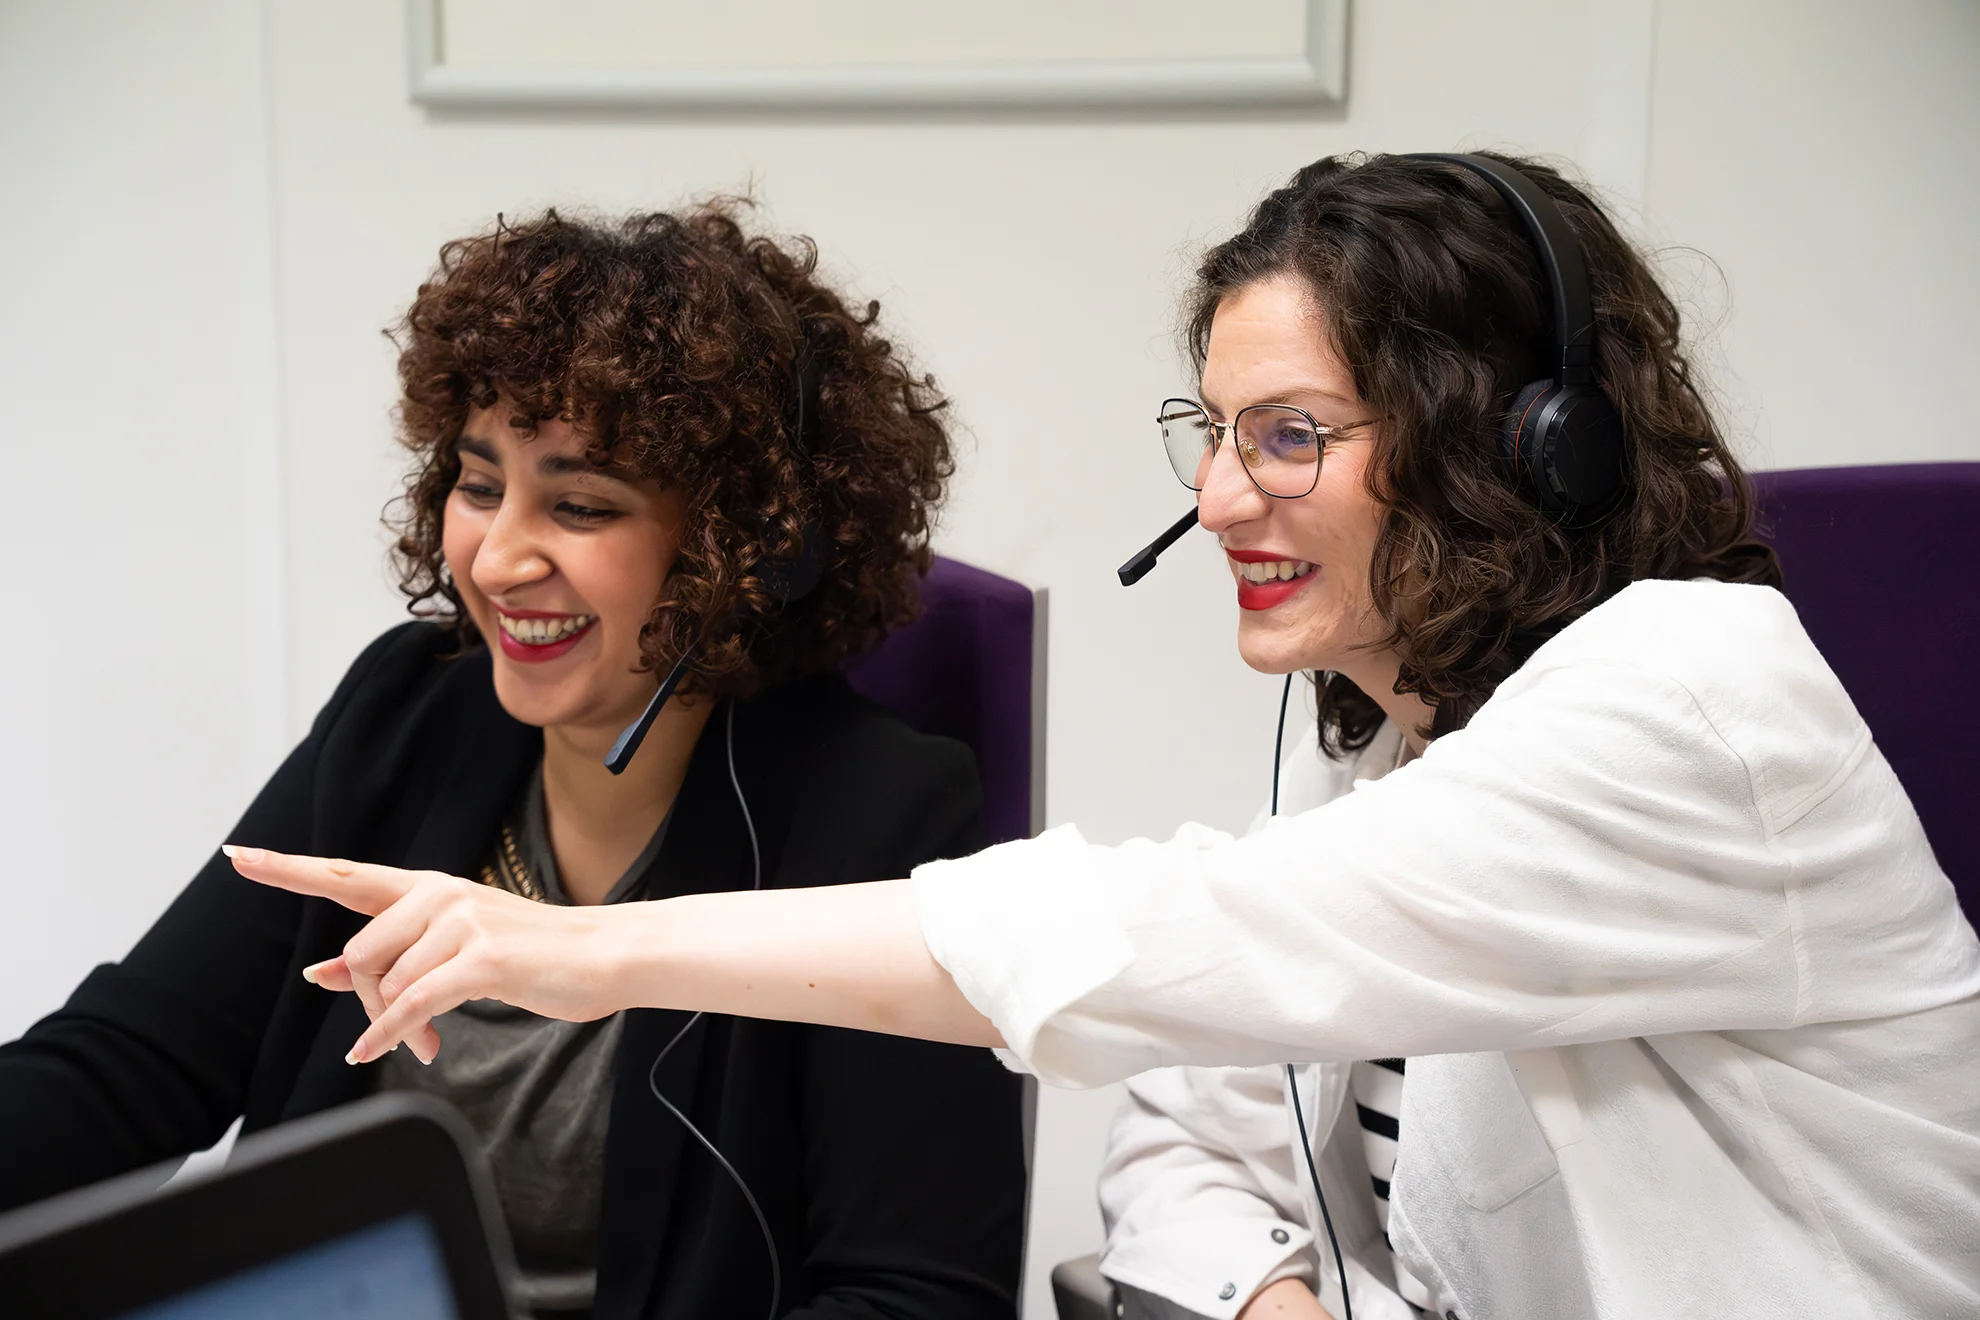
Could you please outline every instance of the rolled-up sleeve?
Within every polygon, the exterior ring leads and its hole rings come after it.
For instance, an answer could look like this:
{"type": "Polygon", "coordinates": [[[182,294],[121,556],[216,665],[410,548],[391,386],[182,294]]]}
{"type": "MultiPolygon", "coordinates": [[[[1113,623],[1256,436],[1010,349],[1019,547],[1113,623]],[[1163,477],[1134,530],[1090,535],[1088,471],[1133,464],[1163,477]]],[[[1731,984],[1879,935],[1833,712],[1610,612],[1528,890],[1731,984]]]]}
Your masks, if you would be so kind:
{"type": "Polygon", "coordinates": [[[928,948],[1025,1067],[1056,1086],[1094,1086],[1173,1064],[1239,1065],[1543,1047],[1667,1031],[1788,1025],[1797,1014],[1797,976],[1786,864],[1770,851],[1748,770],[1679,683],[1629,664],[1587,663],[1511,681],[1466,730],[1438,740],[1417,763],[1243,839],[1191,825],[1166,842],[1091,845],[1072,827],[915,871],[917,905],[928,948]]]}

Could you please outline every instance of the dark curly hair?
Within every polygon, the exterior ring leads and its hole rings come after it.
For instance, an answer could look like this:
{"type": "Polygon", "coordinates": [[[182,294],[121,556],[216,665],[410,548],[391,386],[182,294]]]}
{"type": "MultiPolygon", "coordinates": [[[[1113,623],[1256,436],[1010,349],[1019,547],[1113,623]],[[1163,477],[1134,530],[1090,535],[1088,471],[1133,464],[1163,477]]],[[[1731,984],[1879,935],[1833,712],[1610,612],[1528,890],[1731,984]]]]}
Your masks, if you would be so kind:
{"type": "MultiPolygon", "coordinates": [[[[1780,585],[1772,551],[1752,539],[1753,505],[1748,483],[1702,396],[1681,342],[1680,313],[1649,267],[1587,191],[1542,162],[1496,154],[1552,197],[1583,246],[1593,303],[1595,375],[1624,420],[1627,484],[1619,505],[1593,525],[1571,526],[1523,498],[1499,441],[1501,419],[1520,386],[1545,375],[1552,316],[1543,272],[1527,233],[1487,182],[1455,163],[1390,155],[1349,155],[1310,164],[1257,206],[1243,230],[1204,256],[1186,311],[1186,348],[1201,370],[1214,316],[1223,299],[1262,279],[1293,274],[1312,290],[1323,329],[1380,423],[1367,475],[1369,493],[1387,509],[1370,564],[1371,599],[1402,662],[1397,692],[1415,692],[1435,708],[1433,734],[1458,729],[1539,644],[1631,580],[1699,577],[1780,585]]],[[[1323,748],[1334,757],[1368,744],[1383,717],[1375,701],[1338,672],[1316,674],[1323,748]]]]}
{"type": "Polygon", "coordinates": [[[727,198],[675,213],[636,214],[613,223],[578,221],[553,211],[443,245],[437,268],[391,335],[399,350],[401,439],[416,459],[392,521],[399,534],[394,557],[409,610],[454,625],[464,646],[480,641],[442,559],[443,511],[460,467],[455,447],[470,409],[506,406],[516,428],[562,418],[587,436],[589,461],[660,482],[686,496],[686,518],[677,559],[640,639],[646,666],[665,672],[691,645],[698,647],[685,690],[743,695],[796,674],[833,670],[915,615],[933,511],[954,468],[941,397],[877,331],[878,303],[855,310],[816,277],[816,249],[808,238],[782,242],[748,232],[738,218],[747,204],[727,198]],[[787,608],[778,607],[774,572],[797,558],[805,535],[816,537],[824,571],[815,589],[787,608]],[[810,382],[809,454],[796,438],[800,379],[810,382]]]}

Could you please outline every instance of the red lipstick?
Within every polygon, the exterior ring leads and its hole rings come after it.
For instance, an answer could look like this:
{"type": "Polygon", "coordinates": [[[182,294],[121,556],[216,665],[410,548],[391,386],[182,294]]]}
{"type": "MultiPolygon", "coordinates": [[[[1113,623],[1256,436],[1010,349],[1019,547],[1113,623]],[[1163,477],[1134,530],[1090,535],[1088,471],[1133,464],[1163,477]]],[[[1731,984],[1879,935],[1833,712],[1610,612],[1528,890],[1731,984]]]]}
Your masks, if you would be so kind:
{"type": "MultiPolygon", "coordinates": [[[[1253,582],[1240,573],[1235,576],[1239,608],[1249,611],[1261,611],[1273,608],[1297,594],[1317,573],[1317,568],[1301,576],[1262,583],[1253,582]]],[[[1239,564],[1299,561],[1296,556],[1259,551],[1226,550],[1227,558],[1239,564]]]]}
{"type": "MultiPolygon", "coordinates": [[[[570,652],[595,629],[598,620],[594,617],[577,630],[556,640],[542,644],[532,644],[520,640],[498,626],[499,641],[504,656],[522,663],[542,663],[557,659],[570,652]]],[[[511,619],[566,619],[573,616],[563,613],[526,610],[498,610],[499,615],[511,619]]]]}

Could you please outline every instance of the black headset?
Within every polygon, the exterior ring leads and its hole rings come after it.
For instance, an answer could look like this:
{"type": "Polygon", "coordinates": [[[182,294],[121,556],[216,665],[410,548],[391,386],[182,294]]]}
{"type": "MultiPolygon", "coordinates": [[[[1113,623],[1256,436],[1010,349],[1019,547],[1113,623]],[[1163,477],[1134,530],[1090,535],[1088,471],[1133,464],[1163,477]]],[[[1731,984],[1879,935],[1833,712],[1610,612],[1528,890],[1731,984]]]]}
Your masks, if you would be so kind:
{"type": "MultiPolygon", "coordinates": [[[[755,566],[756,576],[779,613],[813,592],[823,577],[827,560],[821,519],[815,510],[801,531],[799,553],[794,559],[765,561],[755,566]]],[[[698,641],[685,648],[639,717],[618,735],[604,763],[614,775],[624,772],[660,711],[678,687],[699,649],[698,641]]],[[[789,432],[802,464],[816,452],[820,421],[816,364],[808,342],[800,345],[789,432]]]]}
{"type": "Polygon", "coordinates": [[[1497,160],[1473,154],[1423,153],[1411,158],[1447,162],[1477,174],[1498,193],[1523,227],[1538,258],[1550,294],[1554,343],[1550,376],[1529,382],[1516,392],[1500,429],[1501,452],[1515,471],[1521,491],[1539,507],[1575,524],[1593,521],[1611,509],[1626,483],[1626,446],[1620,413],[1593,379],[1594,317],[1582,246],[1553,200],[1526,176],[1497,160]]]}

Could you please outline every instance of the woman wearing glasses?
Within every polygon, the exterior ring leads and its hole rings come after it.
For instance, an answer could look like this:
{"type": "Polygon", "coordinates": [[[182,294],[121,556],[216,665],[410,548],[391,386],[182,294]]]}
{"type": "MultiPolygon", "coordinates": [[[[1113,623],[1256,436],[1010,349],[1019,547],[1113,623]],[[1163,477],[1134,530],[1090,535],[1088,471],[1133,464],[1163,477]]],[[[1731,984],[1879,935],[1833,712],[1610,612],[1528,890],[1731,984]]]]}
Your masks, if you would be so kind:
{"type": "Polygon", "coordinates": [[[1189,826],[1168,841],[1092,846],[1070,825],[891,883],[779,894],[690,896],[623,912],[545,911],[459,880],[254,852],[235,857],[247,875],[341,901],[376,918],[318,978],[389,1004],[357,1044],[357,1058],[427,1036],[431,1014],[484,993],[581,1021],[631,1004],[702,1008],[1000,1046],[1049,1083],[1080,1086],[1134,1077],[1102,1191],[1111,1231],[1105,1267],[1144,1315],[1517,1317],[1980,1314],[1980,948],[1898,782],[1781,594],[1771,555],[1750,540],[1749,494],[1680,348],[1678,312],[1590,195],[1541,165],[1510,160],[1585,259],[1590,312],[1574,321],[1528,224],[1478,168],[1440,159],[1326,159],[1301,171],[1202,263],[1187,338],[1200,372],[1199,397],[1163,406],[1164,441],[1233,575],[1240,653],[1258,670],[1317,675],[1317,725],[1286,756],[1272,819],[1241,840],[1189,826]],[[1501,435],[1561,401],[1521,387],[1555,372],[1591,377],[1620,417],[1620,489],[1569,514],[1550,496],[1589,485],[1568,451],[1523,468],[1501,435]]]}

